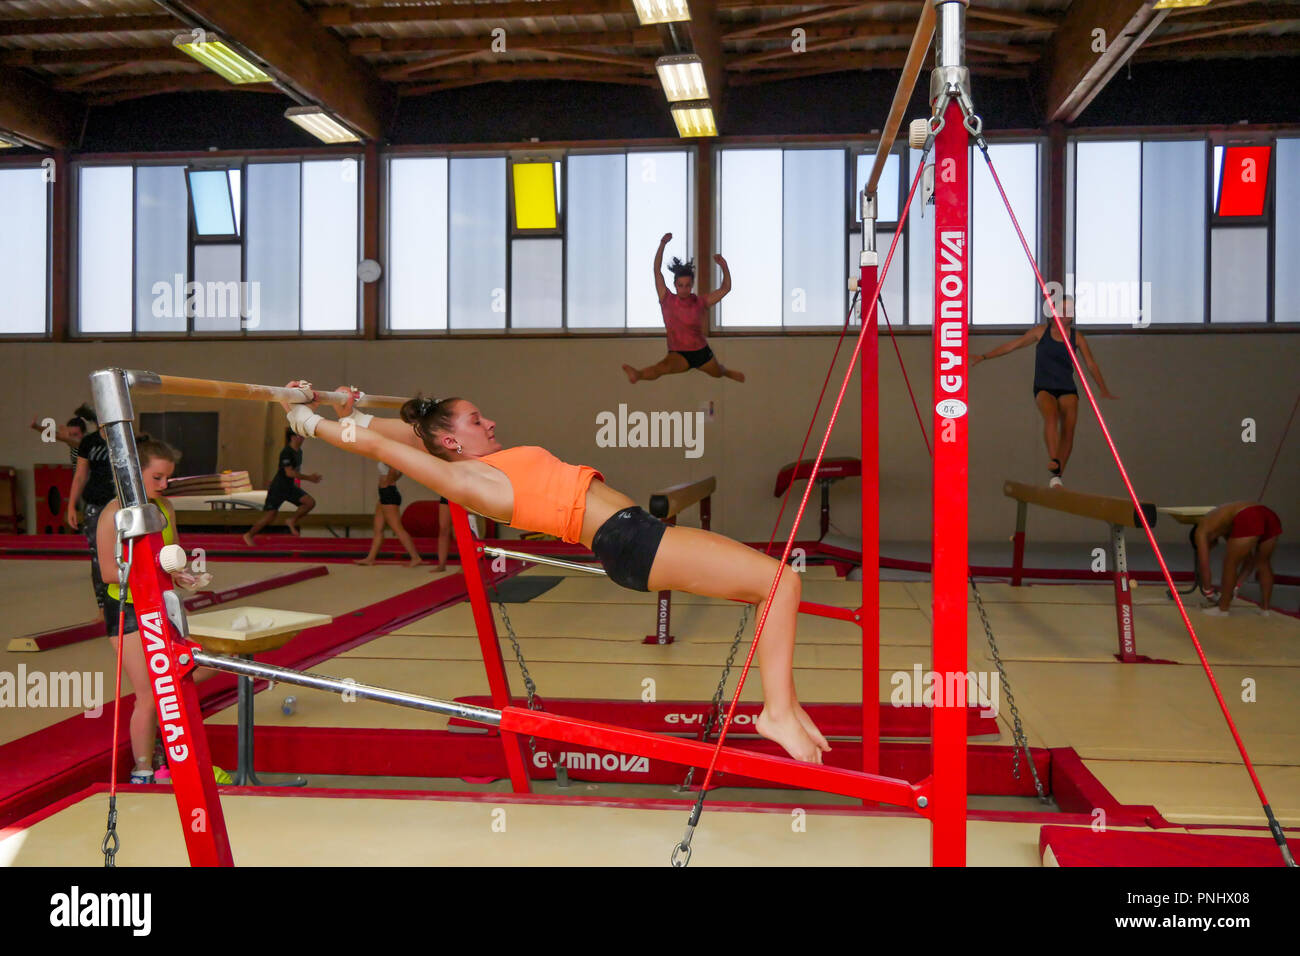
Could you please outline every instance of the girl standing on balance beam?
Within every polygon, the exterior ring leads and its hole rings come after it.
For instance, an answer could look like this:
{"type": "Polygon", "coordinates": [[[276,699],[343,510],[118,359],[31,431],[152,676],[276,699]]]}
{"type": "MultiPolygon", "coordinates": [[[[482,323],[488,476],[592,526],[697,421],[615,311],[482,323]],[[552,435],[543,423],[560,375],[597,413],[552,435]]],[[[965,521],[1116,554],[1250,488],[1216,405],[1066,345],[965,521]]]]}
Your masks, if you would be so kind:
{"type": "MultiPolygon", "coordinates": [[[[1046,323],[1034,326],[1019,338],[972,358],[971,369],[983,361],[1005,355],[1031,344],[1036,345],[1033,391],[1035,403],[1044,421],[1044,438],[1048,454],[1049,486],[1061,487],[1063,472],[1071,454],[1078,413],[1078,392],[1069,353],[1054,322],[1049,319],[1046,323]]],[[[1073,296],[1065,296],[1060,313],[1062,324],[1069,334],[1071,346],[1075,348],[1099,387],[1101,398],[1115,399],[1108,389],[1085,337],[1073,327],[1073,296]]]]}
{"type": "MultiPolygon", "coordinates": [[[[291,426],[299,434],[320,439],[338,448],[381,461],[472,511],[524,531],[543,532],[592,549],[612,581],[626,588],[643,592],[669,589],[757,604],[761,612],[780,562],[738,542],[712,532],[664,524],[606,483],[594,468],[563,463],[540,446],[518,446],[504,449],[495,436],[496,424],[465,398],[412,398],[401,408],[401,420],[381,419],[352,410],[356,392],[338,411],[351,428],[323,418],[309,405],[283,403],[291,426]]],[[[801,586],[797,573],[784,573],[771,603],[764,639],[757,650],[764,701],[755,729],[799,760],[818,763],[830,746],[797,700],[793,677],[793,649],[801,586]]],[[[306,383],[290,383],[290,387],[310,388],[306,383]]]]}
{"type": "Polygon", "coordinates": [[[639,369],[627,364],[622,366],[630,382],[652,381],[662,376],[681,373],[697,368],[715,378],[726,377],[739,382],[745,382],[745,374],[722,367],[706,341],[704,327],[708,310],[731,290],[731,278],[726,261],[721,255],[714,255],[714,261],[722,268],[723,280],[721,287],[702,298],[692,292],[695,276],[694,263],[674,258],[669,267],[674,276],[675,293],[668,291],[662,274],[664,249],[673,236],[669,232],[662,237],[654,261],[654,277],[668,342],[669,353],[654,365],[639,369]]]}

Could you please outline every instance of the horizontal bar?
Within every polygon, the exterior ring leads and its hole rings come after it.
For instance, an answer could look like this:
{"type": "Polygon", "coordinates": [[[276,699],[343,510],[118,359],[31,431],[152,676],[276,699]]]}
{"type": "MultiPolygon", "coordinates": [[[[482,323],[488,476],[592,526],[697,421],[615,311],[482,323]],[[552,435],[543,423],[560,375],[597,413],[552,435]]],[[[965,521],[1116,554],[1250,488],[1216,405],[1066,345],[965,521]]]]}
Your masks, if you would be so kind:
{"type": "Polygon", "coordinates": [[[196,650],[193,654],[196,664],[237,675],[263,679],[325,691],[351,694],[356,697],[469,720],[494,726],[500,725],[501,713],[495,710],[415,695],[347,680],[312,674],[255,661],[213,654],[196,650]]]}
{"type": "MultiPolygon", "coordinates": [[[[500,713],[500,729],[506,732],[595,747],[615,752],[671,762],[685,766],[708,767],[713,757],[716,746],[692,740],[607,725],[541,711],[506,706],[500,713]]],[[[813,790],[886,803],[928,814],[917,802],[926,789],[903,780],[798,761],[788,758],[723,747],[719,750],[716,765],[717,771],[813,790]]]]}
{"type": "MultiPolygon", "coordinates": [[[[1004,496],[1050,509],[1092,518],[1127,527],[1141,527],[1141,522],[1129,499],[1085,493],[1059,487],[1055,488],[1006,481],[1004,485],[1004,496]]],[[[1157,510],[1155,505],[1143,502],[1141,507],[1149,525],[1155,526],[1157,518],[1157,510]]]]}
{"type": "Polygon", "coordinates": [[[482,548],[484,553],[497,557],[504,557],[530,563],[547,565],[581,571],[597,575],[606,575],[604,569],[546,557],[509,550],[493,546],[486,546],[482,548]]]}
{"type": "MultiPolygon", "coordinates": [[[[182,395],[223,399],[237,399],[298,404],[320,402],[342,406],[350,397],[349,393],[280,387],[163,375],[143,370],[127,370],[128,383],[133,393],[146,392],[157,394],[182,395]]],[[[409,399],[398,396],[371,395],[363,393],[354,407],[369,408],[399,408],[409,399]]]]}

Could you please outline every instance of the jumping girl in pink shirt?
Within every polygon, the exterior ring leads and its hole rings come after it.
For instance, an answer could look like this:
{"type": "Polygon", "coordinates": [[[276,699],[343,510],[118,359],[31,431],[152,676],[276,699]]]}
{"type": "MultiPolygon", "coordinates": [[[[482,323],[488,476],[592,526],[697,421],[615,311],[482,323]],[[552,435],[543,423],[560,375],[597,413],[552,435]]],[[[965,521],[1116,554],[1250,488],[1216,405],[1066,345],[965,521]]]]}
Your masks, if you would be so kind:
{"type": "Polygon", "coordinates": [[[664,375],[681,373],[697,367],[714,378],[726,377],[739,382],[745,382],[745,374],[723,367],[707,344],[704,328],[708,309],[722,299],[731,289],[731,279],[727,263],[721,255],[714,255],[714,261],[722,268],[723,280],[721,287],[701,298],[692,292],[695,275],[694,264],[674,258],[669,267],[674,275],[675,295],[668,290],[662,274],[664,248],[673,236],[669,233],[662,237],[654,261],[655,281],[668,340],[668,354],[654,365],[639,370],[628,364],[622,366],[631,383],[654,380],[664,375]]]}

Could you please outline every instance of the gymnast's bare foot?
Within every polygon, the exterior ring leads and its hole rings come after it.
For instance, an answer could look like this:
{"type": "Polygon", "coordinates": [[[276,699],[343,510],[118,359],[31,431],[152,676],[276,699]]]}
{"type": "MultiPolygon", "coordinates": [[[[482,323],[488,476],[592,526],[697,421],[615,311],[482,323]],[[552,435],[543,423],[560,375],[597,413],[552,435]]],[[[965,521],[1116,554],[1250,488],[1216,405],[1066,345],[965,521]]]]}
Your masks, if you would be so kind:
{"type": "Polygon", "coordinates": [[[250,547],[255,547],[255,542],[252,537],[251,533],[245,532],[242,536],[244,543],[250,547]]]}
{"type": "Polygon", "coordinates": [[[822,753],[828,752],[831,748],[830,744],[801,705],[795,703],[795,714],[804,730],[822,753]]]}
{"type": "Polygon", "coordinates": [[[746,378],[744,373],[729,369],[725,372],[725,376],[739,383],[745,382],[746,378]]]}
{"type": "Polygon", "coordinates": [[[370,566],[376,564],[376,559],[369,557],[365,557],[367,558],[357,559],[354,563],[358,565],[370,566]]]}
{"type": "Polygon", "coordinates": [[[430,573],[440,573],[446,570],[445,565],[440,564],[430,569],[430,573]]]}
{"type": "Polygon", "coordinates": [[[294,521],[290,520],[286,520],[286,524],[291,534],[295,536],[301,536],[301,532],[294,521]]]}
{"type": "Polygon", "coordinates": [[[821,764],[822,760],[821,750],[805,730],[794,712],[788,712],[782,717],[775,717],[765,706],[754,725],[760,735],[779,744],[794,759],[805,762],[821,764]]]}
{"type": "Polygon", "coordinates": [[[411,568],[419,566],[425,563],[421,558],[417,557],[413,557],[407,561],[406,566],[411,568]]]}
{"type": "Polygon", "coordinates": [[[640,376],[637,370],[633,367],[627,364],[623,364],[622,368],[627,376],[630,383],[635,384],[640,380],[640,376]]]}

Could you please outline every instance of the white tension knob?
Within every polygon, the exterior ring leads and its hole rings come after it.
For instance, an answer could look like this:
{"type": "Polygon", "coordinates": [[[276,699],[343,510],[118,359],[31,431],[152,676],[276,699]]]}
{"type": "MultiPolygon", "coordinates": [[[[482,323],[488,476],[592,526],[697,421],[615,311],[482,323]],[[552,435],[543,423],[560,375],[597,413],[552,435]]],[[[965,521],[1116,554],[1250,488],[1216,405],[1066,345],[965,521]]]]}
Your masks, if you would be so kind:
{"type": "Polygon", "coordinates": [[[914,119],[909,126],[909,146],[913,149],[922,149],[929,133],[929,120],[925,119],[914,119]]]}
{"type": "Polygon", "coordinates": [[[188,560],[185,550],[181,546],[173,544],[164,546],[160,551],[158,560],[162,570],[170,574],[183,570],[186,566],[188,560]]]}

